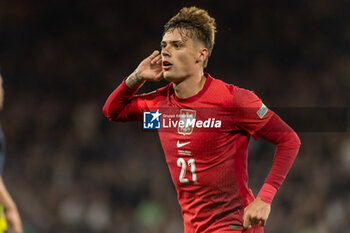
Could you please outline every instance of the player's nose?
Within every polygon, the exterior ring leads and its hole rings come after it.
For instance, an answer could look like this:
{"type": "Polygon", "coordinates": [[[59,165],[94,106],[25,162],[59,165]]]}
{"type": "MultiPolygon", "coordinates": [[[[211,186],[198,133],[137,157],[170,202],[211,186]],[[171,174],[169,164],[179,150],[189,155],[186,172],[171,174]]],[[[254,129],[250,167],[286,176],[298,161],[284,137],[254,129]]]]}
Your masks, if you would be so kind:
{"type": "Polygon", "coordinates": [[[171,55],[168,47],[167,46],[163,48],[161,52],[162,58],[165,57],[170,57],[171,55]]]}

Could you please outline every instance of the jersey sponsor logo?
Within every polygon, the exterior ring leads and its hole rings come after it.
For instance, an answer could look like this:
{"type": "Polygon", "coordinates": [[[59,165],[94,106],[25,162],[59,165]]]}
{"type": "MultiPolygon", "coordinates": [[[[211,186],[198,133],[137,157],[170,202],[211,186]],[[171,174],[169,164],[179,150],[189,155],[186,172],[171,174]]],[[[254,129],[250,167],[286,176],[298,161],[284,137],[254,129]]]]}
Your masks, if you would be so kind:
{"type": "Polygon", "coordinates": [[[192,142],[186,142],[182,143],[181,144],[179,140],[177,140],[177,148],[180,148],[191,143],[192,142]]]}
{"type": "Polygon", "coordinates": [[[261,120],[264,116],[265,116],[268,111],[268,109],[262,102],[262,104],[261,108],[257,111],[257,114],[261,120]]]}
{"type": "Polygon", "coordinates": [[[148,111],[143,112],[143,129],[160,129],[161,127],[161,114],[158,109],[156,112],[146,112],[148,111]]]}

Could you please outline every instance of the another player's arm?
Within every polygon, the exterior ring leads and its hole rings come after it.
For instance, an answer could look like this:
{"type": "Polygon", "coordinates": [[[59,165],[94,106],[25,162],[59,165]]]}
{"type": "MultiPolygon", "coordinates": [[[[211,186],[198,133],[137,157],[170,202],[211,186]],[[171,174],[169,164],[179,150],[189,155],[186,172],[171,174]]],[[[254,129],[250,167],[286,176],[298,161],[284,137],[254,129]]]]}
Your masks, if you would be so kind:
{"type": "Polygon", "coordinates": [[[140,104],[135,96],[136,91],[141,87],[144,82],[149,81],[160,81],[163,77],[162,69],[161,64],[161,56],[158,51],[154,51],[150,56],[146,58],[140,63],[135,71],[131,74],[111,93],[106,102],[103,108],[103,112],[105,116],[111,120],[120,121],[126,121],[135,120],[139,119],[142,113],[140,108],[140,104]]]}
{"type": "Polygon", "coordinates": [[[22,224],[20,216],[17,207],[15,203],[8,192],[1,176],[0,177],[0,203],[4,206],[6,213],[6,217],[8,224],[8,232],[11,233],[22,233],[22,224]]]}
{"type": "Polygon", "coordinates": [[[271,209],[271,203],[277,191],[283,182],[293,163],[300,147],[300,140],[296,133],[283,121],[275,114],[274,114],[266,125],[254,134],[259,137],[267,141],[276,145],[276,149],[272,167],[267,178],[256,199],[245,208],[244,215],[244,227],[247,228],[250,226],[259,224],[263,226],[265,225],[271,209]]]}

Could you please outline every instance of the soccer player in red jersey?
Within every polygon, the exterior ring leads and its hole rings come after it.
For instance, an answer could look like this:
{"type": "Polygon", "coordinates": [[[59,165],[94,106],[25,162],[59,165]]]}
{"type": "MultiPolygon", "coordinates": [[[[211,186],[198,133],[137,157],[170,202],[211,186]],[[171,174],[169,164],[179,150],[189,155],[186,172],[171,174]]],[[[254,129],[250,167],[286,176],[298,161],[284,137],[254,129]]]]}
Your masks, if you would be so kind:
{"type": "Polygon", "coordinates": [[[166,23],[161,43],[161,52],[155,51],[141,62],[133,73],[128,76],[110,95],[103,108],[104,115],[112,121],[141,121],[148,114],[152,114],[144,128],[157,122],[158,133],[178,196],[184,221],[185,233],[262,232],[270,212],[270,205],[275,195],[285,178],[296,156],[300,146],[300,140],[294,131],[273,112],[267,108],[253,92],[228,84],[203,72],[213,48],[216,28],[215,21],[205,10],[193,7],[183,9],[166,23]],[[268,177],[255,198],[248,186],[247,163],[249,137],[262,138],[276,145],[275,155],[268,177]],[[149,94],[135,95],[136,91],[147,81],[159,81],[163,78],[171,83],[149,94]]]}

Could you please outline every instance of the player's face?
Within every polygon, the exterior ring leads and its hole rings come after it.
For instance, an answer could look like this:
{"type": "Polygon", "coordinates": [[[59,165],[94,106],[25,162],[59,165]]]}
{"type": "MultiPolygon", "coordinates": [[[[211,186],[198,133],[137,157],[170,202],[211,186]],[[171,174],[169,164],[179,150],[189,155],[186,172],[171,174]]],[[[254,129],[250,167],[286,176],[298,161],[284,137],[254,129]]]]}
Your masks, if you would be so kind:
{"type": "Polygon", "coordinates": [[[4,91],[2,83],[2,78],[0,74],[0,110],[2,110],[4,98],[4,91]]]}
{"type": "Polygon", "coordinates": [[[177,83],[198,72],[198,69],[203,69],[202,64],[198,64],[198,58],[201,48],[200,43],[186,36],[184,29],[175,29],[169,31],[165,33],[161,42],[161,47],[162,65],[163,75],[166,80],[177,83]]]}

